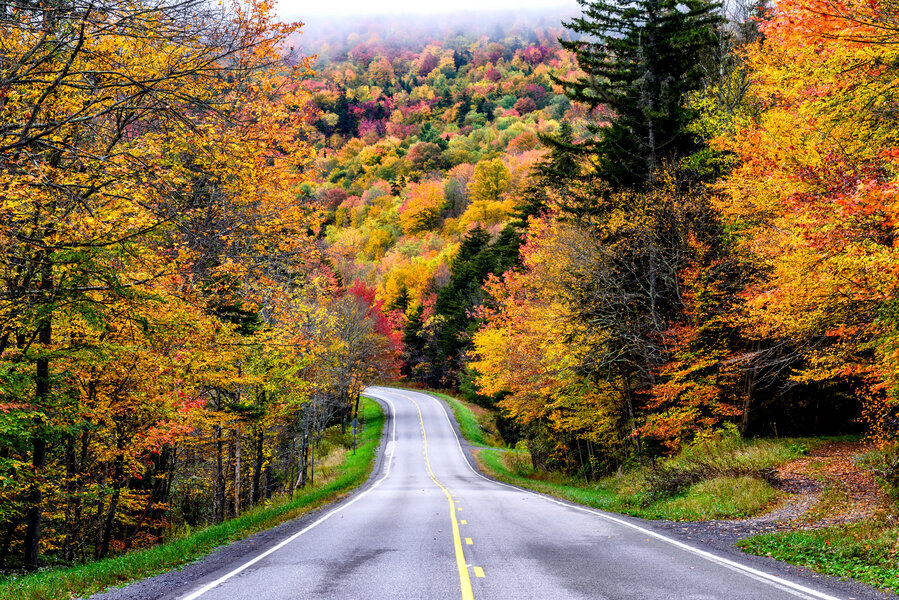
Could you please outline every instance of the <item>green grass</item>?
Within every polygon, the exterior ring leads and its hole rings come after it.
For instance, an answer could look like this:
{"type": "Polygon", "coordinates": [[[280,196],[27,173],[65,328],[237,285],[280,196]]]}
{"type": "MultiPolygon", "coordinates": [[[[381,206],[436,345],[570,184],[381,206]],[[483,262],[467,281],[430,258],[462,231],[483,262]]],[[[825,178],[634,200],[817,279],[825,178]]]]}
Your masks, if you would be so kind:
{"type": "Polygon", "coordinates": [[[881,521],[873,520],[844,526],[812,530],[766,534],[743,540],[737,543],[744,551],[754,554],[768,556],[823,573],[843,578],[852,578],[879,588],[899,593],[899,527],[881,521]]]}
{"type": "Polygon", "coordinates": [[[827,442],[823,439],[800,438],[772,439],[742,439],[735,433],[688,446],[678,455],[665,460],[668,466],[682,470],[702,469],[733,473],[745,473],[761,471],[775,467],[795,458],[805,455],[810,450],[827,442]]]}
{"type": "Polygon", "coordinates": [[[473,405],[439,392],[429,391],[427,393],[444,399],[450,407],[458,424],[463,437],[471,444],[475,446],[492,447],[501,447],[503,444],[497,433],[495,424],[490,413],[484,409],[480,417],[474,413],[473,405]]]}
{"type": "Polygon", "coordinates": [[[442,393],[429,391],[447,402],[454,414],[462,434],[472,445],[484,447],[477,454],[478,462],[484,471],[499,480],[599,509],[652,519],[697,520],[745,517],[760,513],[777,499],[778,493],[766,482],[754,475],[807,453],[818,442],[808,439],[764,440],[742,440],[732,435],[695,445],[676,457],[666,460],[662,476],[684,477],[688,483],[678,493],[661,495],[654,492],[654,479],[636,470],[590,482],[578,478],[532,469],[527,452],[502,448],[499,438],[489,432],[496,427],[489,413],[476,415],[469,404],[442,393]]]}
{"type": "Polygon", "coordinates": [[[633,514],[640,502],[630,505],[627,500],[633,495],[619,494],[595,485],[587,485],[581,480],[554,473],[539,473],[530,469],[527,454],[517,451],[507,451],[496,449],[482,449],[477,454],[478,463],[484,471],[499,480],[550,495],[604,510],[633,514]]]}
{"type": "Polygon", "coordinates": [[[371,471],[385,418],[378,404],[366,398],[361,406],[365,428],[360,436],[356,453],[346,452],[344,464],[336,476],[318,486],[298,492],[293,500],[283,499],[264,506],[259,506],[235,519],[197,531],[183,538],[121,556],[74,567],[49,569],[16,578],[10,578],[0,581],[0,600],[68,600],[74,597],[85,597],[111,587],[167,571],[202,557],[217,547],[277,525],[327,503],[363,483],[371,471]]]}
{"type": "Polygon", "coordinates": [[[778,493],[766,482],[757,478],[747,476],[735,477],[724,476],[696,483],[683,496],[655,502],[646,508],[647,517],[689,521],[701,520],[741,518],[760,513],[777,499],[778,493]]]}
{"type": "Polygon", "coordinates": [[[745,517],[760,513],[777,499],[778,493],[766,482],[757,478],[745,476],[720,476],[693,484],[681,493],[669,498],[655,499],[647,490],[647,483],[639,471],[606,477],[594,482],[586,483],[581,479],[558,474],[536,471],[531,468],[529,458],[525,452],[484,449],[479,452],[478,461],[485,471],[499,480],[599,509],[651,519],[690,520],[702,520],[745,517]]]}

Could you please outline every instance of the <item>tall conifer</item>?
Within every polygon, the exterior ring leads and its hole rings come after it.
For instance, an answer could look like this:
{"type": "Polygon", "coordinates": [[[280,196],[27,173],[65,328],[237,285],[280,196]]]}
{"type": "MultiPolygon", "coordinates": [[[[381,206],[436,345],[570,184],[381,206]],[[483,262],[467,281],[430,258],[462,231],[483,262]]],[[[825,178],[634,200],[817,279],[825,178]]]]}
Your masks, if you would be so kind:
{"type": "Polygon", "coordinates": [[[609,112],[609,123],[593,127],[596,138],[587,143],[597,158],[599,175],[615,188],[639,186],[652,180],[653,174],[664,163],[695,151],[698,145],[684,127],[694,116],[686,104],[686,95],[702,87],[702,64],[717,48],[720,4],[713,0],[578,0],[583,8],[583,15],[564,24],[580,38],[569,41],[561,40],[563,47],[575,53],[578,64],[584,75],[572,80],[557,80],[571,99],[588,104],[592,109],[604,105],[609,112]]]}

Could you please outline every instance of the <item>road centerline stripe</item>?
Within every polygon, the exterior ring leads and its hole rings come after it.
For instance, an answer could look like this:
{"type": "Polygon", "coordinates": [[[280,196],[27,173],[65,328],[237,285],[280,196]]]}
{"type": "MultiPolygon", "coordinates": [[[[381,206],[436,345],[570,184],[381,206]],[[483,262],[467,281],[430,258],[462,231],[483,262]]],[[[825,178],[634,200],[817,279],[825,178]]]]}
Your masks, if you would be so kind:
{"type": "Polygon", "coordinates": [[[457,507],[449,490],[438,480],[431,467],[428,454],[427,436],[420,406],[412,397],[399,394],[413,403],[418,411],[424,443],[426,468],[431,479],[444,493],[450,505],[450,512],[456,561],[459,574],[462,600],[473,600],[473,593],[467,565],[465,561],[460,532],[456,511],[462,509],[457,507]]]}
{"type": "Polygon", "coordinates": [[[474,468],[463,450],[459,436],[456,432],[446,406],[435,397],[422,393],[440,406],[457,442],[458,448],[466,465],[472,473],[490,483],[516,490],[558,505],[594,515],[606,520],[640,532],[703,558],[709,561],[753,579],[767,584],[801,598],[825,600],[841,600],[836,597],[809,587],[745,565],[700,549],[622,519],[585,507],[561,501],[552,497],[507,483],[488,478],[474,468]]]}

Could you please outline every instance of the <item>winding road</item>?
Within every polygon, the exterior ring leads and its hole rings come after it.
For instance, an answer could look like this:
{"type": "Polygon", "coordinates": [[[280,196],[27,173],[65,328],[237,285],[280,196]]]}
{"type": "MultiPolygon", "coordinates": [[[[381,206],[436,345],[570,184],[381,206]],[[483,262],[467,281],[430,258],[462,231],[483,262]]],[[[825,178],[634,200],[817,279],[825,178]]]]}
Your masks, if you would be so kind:
{"type": "Polygon", "coordinates": [[[610,599],[697,599],[757,600],[849,598],[825,582],[795,579],[784,573],[769,574],[751,566],[752,561],[696,548],[656,532],[643,522],[565,503],[484,478],[470,465],[444,404],[430,395],[377,386],[366,391],[389,410],[382,461],[372,483],[261,553],[246,555],[228,565],[169,589],[157,597],[184,600],[406,599],[411,600],[442,599],[610,599]]]}

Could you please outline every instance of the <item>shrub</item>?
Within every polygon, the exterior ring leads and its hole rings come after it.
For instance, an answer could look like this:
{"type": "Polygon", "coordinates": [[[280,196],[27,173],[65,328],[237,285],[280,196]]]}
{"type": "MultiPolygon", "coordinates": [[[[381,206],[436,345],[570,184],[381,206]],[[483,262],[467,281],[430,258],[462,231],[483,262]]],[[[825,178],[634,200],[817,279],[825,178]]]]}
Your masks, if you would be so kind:
{"type": "Polygon", "coordinates": [[[715,437],[697,442],[685,448],[680,455],[658,462],[646,473],[647,491],[650,499],[658,499],[676,495],[695,483],[722,477],[739,477],[748,476],[760,479],[768,479],[773,468],[789,460],[806,454],[808,450],[804,445],[782,440],[743,440],[736,432],[724,431],[715,437]]]}
{"type": "Polygon", "coordinates": [[[867,453],[859,457],[856,462],[861,467],[870,469],[881,482],[894,499],[899,499],[899,444],[894,444],[867,453]]]}

